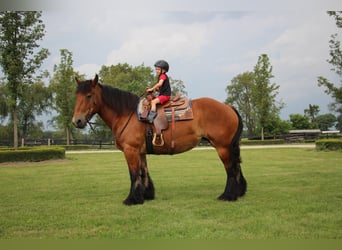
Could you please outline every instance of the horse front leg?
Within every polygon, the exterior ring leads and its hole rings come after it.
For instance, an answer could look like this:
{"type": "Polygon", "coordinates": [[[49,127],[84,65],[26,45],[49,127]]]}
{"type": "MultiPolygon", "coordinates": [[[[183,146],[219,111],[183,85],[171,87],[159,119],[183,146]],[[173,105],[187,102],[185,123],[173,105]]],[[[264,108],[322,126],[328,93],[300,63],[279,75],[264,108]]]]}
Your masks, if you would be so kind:
{"type": "Polygon", "coordinates": [[[127,205],[131,205],[142,204],[144,203],[144,199],[145,187],[143,180],[144,178],[145,172],[142,168],[142,163],[139,152],[136,150],[126,150],[125,152],[124,150],[125,157],[128,164],[129,171],[131,183],[130,191],[128,196],[124,201],[123,203],[127,205]]]}
{"type": "Polygon", "coordinates": [[[155,192],[154,185],[150,176],[147,166],[146,154],[142,154],[141,157],[141,161],[142,177],[142,181],[145,188],[144,197],[147,200],[153,200],[155,197],[155,192]]]}

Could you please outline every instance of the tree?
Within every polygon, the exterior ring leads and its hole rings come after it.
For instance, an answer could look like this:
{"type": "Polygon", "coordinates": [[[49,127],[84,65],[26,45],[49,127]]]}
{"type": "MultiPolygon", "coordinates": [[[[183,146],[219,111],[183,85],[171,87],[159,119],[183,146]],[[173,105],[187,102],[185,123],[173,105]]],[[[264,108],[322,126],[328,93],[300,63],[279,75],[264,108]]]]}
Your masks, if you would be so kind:
{"type": "MultiPolygon", "coordinates": [[[[318,78],[318,85],[326,87],[325,93],[332,96],[331,97],[335,100],[330,106],[332,110],[338,113],[337,119],[338,123],[336,127],[342,128],[341,120],[342,122],[342,84],[341,86],[342,78],[342,51],[341,47],[340,42],[337,34],[333,34],[329,42],[330,52],[330,59],[326,61],[328,61],[333,67],[330,69],[334,72],[341,78],[340,83],[341,84],[333,83],[321,75],[318,78]]],[[[328,11],[329,15],[335,18],[336,24],[338,28],[342,28],[342,11],[328,11]]]]}
{"type": "Polygon", "coordinates": [[[72,138],[72,130],[75,128],[72,124],[72,119],[75,103],[75,95],[74,95],[76,88],[75,76],[80,77],[77,72],[74,72],[72,65],[73,64],[72,53],[66,49],[60,49],[61,56],[61,60],[60,64],[54,66],[54,73],[53,77],[50,82],[50,87],[53,94],[53,105],[55,110],[57,111],[58,115],[54,117],[52,121],[59,128],[64,129],[67,141],[67,145],[69,145],[72,138]]]}
{"type": "Polygon", "coordinates": [[[231,84],[226,87],[226,92],[228,96],[225,101],[228,106],[229,104],[234,106],[238,109],[240,114],[243,119],[244,125],[247,129],[247,133],[248,137],[253,136],[255,131],[255,120],[256,120],[254,107],[253,102],[254,102],[253,97],[253,91],[255,82],[254,81],[254,72],[245,72],[238,75],[231,80],[231,84]]]}
{"type": "MultiPolygon", "coordinates": [[[[283,106],[282,102],[276,102],[276,97],[278,93],[279,86],[269,80],[273,78],[272,71],[272,67],[266,54],[259,55],[258,61],[254,68],[254,72],[247,72],[240,74],[232,79],[231,84],[226,87],[226,91],[228,96],[225,102],[227,104],[232,104],[236,106],[240,113],[247,128],[247,132],[249,137],[259,132],[261,133],[261,138],[263,141],[265,133],[272,134],[277,130],[274,128],[275,124],[279,124],[280,119],[278,114],[283,106]]],[[[286,129],[287,126],[284,122],[282,130],[286,129]]]]}
{"type": "Polygon", "coordinates": [[[330,113],[329,114],[325,114],[317,116],[316,120],[317,122],[318,128],[323,131],[327,131],[330,128],[334,126],[336,122],[336,116],[330,113]]]}
{"type": "Polygon", "coordinates": [[[146,67],[142,65],[134,67],[126,63],[122,64],[118,63],[120,64],[108,66],[102,66],[101,71],[100,69],[99,75],[100,79],[107,85],[137,94],[139,96],[144,94],[148,86],[154,83],[154,77],[152,73],[152,67],[146,67]]]}
{"type": "Polygon", "coordinates": [[[18,149],[18,104],[23,95],[24,86],[33,82],[33,78],[37,77],[37,71],[49,54],[48,50],[44,48],[40,49],[38,43],[44,37],[45,31],[45,26],[40,18],[41,16],[41,12],[32,11],[26,12],[7,11],[0,13],[0,64],[7,81],[6,86],[8,93],[6,103],[13,122],[13,140],[14,148],[18,149]]]}
{"type": "Polygon", "coordinates": [[[313,105],[309,104],[309,108],[304,110],[304,115],[308,117],[309,117],[311,124],[311,128],[318,128],[318,125],[316,119],[318,114],[320,110],[318,105],[313,105]]]}
{"type": "Polygon", "coordinates": [[[290,114],[290,121],[292,124],[292,128],[295,129],[310,129],[310,122],[308,117],[301,114],[290,114]]]}
{"type": "Polygon", "coordinates": [[[291,128],[292,126],[290,121],[281,120],[279,116],[274,116],[270,121],[266,127],[265,126],[265,131],[268,131],[268,134],[271,135],[278,135],[287,134],[291,128]]]}
{"type": "Polygon", "coordinates": [[[48,87],[45,86],[43,82],[37,82],[30,85],[31,86],[24,85],[22,99],[18,105],[18,112],[20,119],[19,127],[21,133],[20,133],[23,138],[26,138],[33,130],[37,131],[37,127],[42,128],[42,124],[36,122],[35,116],[39,115],[43,115],[41,114],[46,111],[51,105],[52,99],[52,94],[48,87]]]}
{"type": "Polygon", "coordinates": [[[187,92],[184,84],[182,80],[174,80],[173,78],[169,77],[170,83],[171,88],[172,96],[176,96],[174,95],[179,94],[187,96],[188,93],[187,92]]]}
{"type": "Polygon", "coordinates": [[[0,85],[0,118],[5,117],[7,117],[9,112],[8,107],[6,100],[7,100],[7,95],[6,90],[7,92],[6,86],[5,84],[1,82],[0,85]]]}
{"type": "Polygon", "coordinates": [[[254,68],[254,79],[255,83],[253,86],[253,103],[255,110],[256,120],[258,124],[259,128],[261,132],[261,139],[264,140],[264,130],[268,125],[274,118],[275,116],[279,116],[279,113],[283,105],[281,102],[277,104],[276,101],[276,97],[278,93],[279,85],[270,82],[271,78],[273,78],[272,71],[272,67],[268,57],[265,53],[259,56],[258,61],[254,68]]]}

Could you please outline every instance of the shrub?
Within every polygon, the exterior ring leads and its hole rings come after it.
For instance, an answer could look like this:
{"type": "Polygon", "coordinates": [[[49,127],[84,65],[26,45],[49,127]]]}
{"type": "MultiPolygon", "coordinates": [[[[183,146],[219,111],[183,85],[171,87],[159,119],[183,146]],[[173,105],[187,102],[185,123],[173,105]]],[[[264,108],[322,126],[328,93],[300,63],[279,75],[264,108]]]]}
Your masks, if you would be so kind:
{"type": "Polygon", "coordinates": [[[334,139],[326,139],[324,140],[317,140],[315,144],[316,144],[316,149],[319,150],[342,150],[342,140],[334,139]]]}
{"type": "Polygon", "coordinates": [[[40,161],[54,159],[64,159],[65,157],[65,149],[62,147],[25,147],[17,150],[6,148],[8,149],[1,149],[0,152],[0,162],[8,162],[29,161],[40,161]]]}

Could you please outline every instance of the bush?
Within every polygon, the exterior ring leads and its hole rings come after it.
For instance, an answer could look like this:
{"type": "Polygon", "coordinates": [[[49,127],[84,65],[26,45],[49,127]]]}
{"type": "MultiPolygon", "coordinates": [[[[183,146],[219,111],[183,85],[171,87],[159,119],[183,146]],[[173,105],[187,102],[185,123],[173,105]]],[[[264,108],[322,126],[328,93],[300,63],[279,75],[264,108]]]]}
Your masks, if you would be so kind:
{"type": "Polygon", "coordinates": [[[65,149],[62,147],[26,147],[16,150],[10,148],[2,149],[0,151],[0,162],[9,162],[30,161],[40,161],[54,159],[64,159],[65,157],[65,149]]]}
{"type": "Polygon", "coordinates": [[[342,140],[334,139],[327,139],[323,140],[317,140],[315,144],[316,144],[316,149],[319,150],[330,150],[334,151],[338,150],[342,150],[342,140]]]}

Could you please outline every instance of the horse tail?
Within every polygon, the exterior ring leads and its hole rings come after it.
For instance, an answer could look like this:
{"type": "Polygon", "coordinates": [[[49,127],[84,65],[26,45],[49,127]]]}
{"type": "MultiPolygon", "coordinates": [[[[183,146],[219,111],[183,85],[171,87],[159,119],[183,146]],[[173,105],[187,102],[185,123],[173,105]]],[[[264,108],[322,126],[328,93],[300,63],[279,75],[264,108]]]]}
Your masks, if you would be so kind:
{"type": "Polygon", "coordinates": [[[242,119],[238,111],[232,106],[231,107],[235,112],[238,117],[238,127],[236,132],[232,140],[230,148],[230,152],[233,165],[235,167],[239,166],[241,162],[240,151],[240,140],[243,129],[243,124],[242,119]]]}

